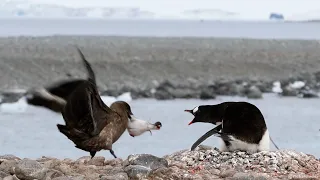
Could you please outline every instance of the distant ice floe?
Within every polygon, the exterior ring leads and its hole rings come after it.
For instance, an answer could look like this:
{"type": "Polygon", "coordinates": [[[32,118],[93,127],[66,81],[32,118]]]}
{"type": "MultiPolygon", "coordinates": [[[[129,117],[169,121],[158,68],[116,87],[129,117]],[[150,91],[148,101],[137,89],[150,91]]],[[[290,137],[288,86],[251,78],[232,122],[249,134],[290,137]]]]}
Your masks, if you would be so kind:
{"type": "Polygon", "coordinates": [[[310,89],[310,87],[306,86],[306,83],[302,81],[297,81],[290,83],[287,85],[283,87],[281,87],[281,83],[279,81],[275,81],[273,84],[272,92],[273,92],[282,96],[295,96],[301,98],[318,98],[319,96],[320,95],[316,92],[310,89]]]}
{"type": "Polygon", "coordinates": [[[26,112],[26,110],[29,105],[28,105],[25,97],[21,97],[17,102],[11,103],[4,103],[0,104],[0,112],[3,113],[22,113],[26,112]]]}
{"type": "Polygon", "coordinates": [[[294,89],[300,89],[304,87],[305,86],[305,82],[301,81],[295,81],[294,83],[290,83],[289,86],[294,89]]]}
{"type": "MultiPolygon", "coordinates": [[[[16,114],[17,113],[26,113],[27,108],[33,105],[29,105],[26,100],[26,97],[21,97],[17,102],[11,103],[4,103],[0,104],[0,113],[16,114]]],[[[113,102],[121,100],[122,101],[128,102],[132,101],[131,93],[129,92],[125,92],[117,97],[109,96],[101,96],[102,99],[104,103],[108,106],[110,106],[113,102]]],[[[37,106],[32,106],[35,107],[37,106]]],[[[40,106],[39,108],[41,108],[40,106]]]]}
{"type": "Polygon", "coordinates": [[[279,94],[283,92],[282,88],[281,87],[281,82],[279,81],[275,81],[273,84],[272,92],[277,93],[279,94]]]}
{"type": "Polygon", "coordinates": [[[128,102],[132,101],[132,99],[131,92],[126,92],[116,97],[112,96],[101,96],[101,98],[106,105],[109,106],[114,102],[117,101],[124,101],[128,103],[128,102]]]}

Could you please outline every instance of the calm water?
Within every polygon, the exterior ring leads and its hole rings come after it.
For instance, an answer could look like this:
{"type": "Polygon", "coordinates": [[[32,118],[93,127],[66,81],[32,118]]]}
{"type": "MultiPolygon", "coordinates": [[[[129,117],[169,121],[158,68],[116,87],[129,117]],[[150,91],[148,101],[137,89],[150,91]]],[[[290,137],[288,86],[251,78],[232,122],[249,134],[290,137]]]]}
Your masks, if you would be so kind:
{"type": "MultiPolygon", "coordinates": [[[[258,106],[264,114],[271,135],[280,148],[292,149],[315,155],[320,158],[320,123],[319,119],[320,115],[320,99],[312,99],[281,98],[269,94],[262,100],[249,100],[245,98],[235,97],[219,97],[215,100],[206,101],[196,100],[173,100],[167,101],[145,100],[136,100],[131,102],[132,110],[137,117],[143,118],[152,122],[161,121],[164,127],[159,131],[154,131],[152,137],[149,132],[133,139],[126,131],[114,145],[114,151],[120,157],[125,158],[129,155],[135,153],[149,153],[160,156],[180,150],[190,148],[193,143],[202,135],[213,127],[213,125],[200,123],[188,126],[188,122],[192,119],[191,115],[182,110],[192,108],[197,105],[204,104],[212,104],[219,103],[223,101],[233,100],[237,101],[242,100],[247,100],[258,106]]],[[[63,135],[59,133],[56,127],[56,123],[63,123],[62,117],[45,109],[37,108],[29,106],[25,113],[16,113],[12,114],[4,113],[0,114],[1,125],[0,130],[1,134],[0,139],[0,154],[14,154],[20,157],[24,157],[37,158],[43,155],[61,158],[77,158],[84,155],[89,155],[86,152],[76,149],[73,143],[63,135]]],[[[216,137],[210,137],[203,144],[219,147],[221,141],[216,137]]],[[[110,158],[112,158],[108,151],[101,151],[97,154],[110,158]]]]}
{"type": "Polygon", "coordinates": [[[129,36],[169,36],[214,37],[233,37],[256,38],[273,38],[296,39],[320,39],[320,23],[287,23],[265,22],[230,22],[208,21],[201,22],[199,21],[156,21],[138,20],[134,21],[124,20],[90,20],[68,19],[62,20],[32,19],[0,19],[1,28],[0,29],[0,36],[9,36],[30,35],[35,36],[58,35],[106,35],[129,36]]]}

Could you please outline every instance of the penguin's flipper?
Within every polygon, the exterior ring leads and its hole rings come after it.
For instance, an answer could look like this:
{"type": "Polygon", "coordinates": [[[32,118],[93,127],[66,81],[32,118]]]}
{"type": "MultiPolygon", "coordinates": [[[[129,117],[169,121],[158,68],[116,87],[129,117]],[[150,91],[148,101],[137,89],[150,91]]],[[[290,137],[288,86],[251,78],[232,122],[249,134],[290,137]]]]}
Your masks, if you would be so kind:
{"type": "Polygon", "coordinates": [[[213,135],[217,135],[215,136],[219,135],[219,137],[222,136],[226,138],[227,138],[227,135],[220,135],[224,133],[222,133],[218,132],[222,129],[222,125],[219,125],[217,126],[211,130],[206,133],[202,136],[192,145],[191,150],[192,151],[200,144],[204,141],[209,137],[213,135]]]}

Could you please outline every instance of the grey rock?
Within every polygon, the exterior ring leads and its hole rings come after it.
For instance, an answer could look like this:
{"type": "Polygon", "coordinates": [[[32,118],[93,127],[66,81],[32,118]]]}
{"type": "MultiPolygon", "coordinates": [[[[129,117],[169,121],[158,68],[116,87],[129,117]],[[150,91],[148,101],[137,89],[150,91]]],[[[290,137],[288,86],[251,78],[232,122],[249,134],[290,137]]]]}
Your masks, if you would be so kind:
{"type": "Polygon", "coordinates": [[[10,154],[8,154],[0,156],[0,159],[11,160],[20,160],[20,158],[10,154]]]}
{"type": "Polygon", "coordinates": [[[19,161],[15,167],[14,172],[18,178],[23,179],[29,180],[38,179],[43,179],[45,176],[48,170],[41,165],[41,164],[34,160],[26,159],[22,159],[24,160],[19,161]]]}
{"type": "Polygon", "coordinates": [[[101,177],[101,180],[127,180],[129,179],[127,173],[119,173],[114,175],[108,176],[110,175],[106,176],[105,175],[101,177]]]}
{"type": "MultiPolygon", "coordinates": [[[[44,167],[49,169],[53,169],[59,166],[60,166],[61,163],[62,162],[56,159],[51,159],[53,160],[49,160],[42,163],[44,167]]],[[[37,161],[40,162],[42,161],[37,161]]]]}
{"type": "Polygon", "coordinates": [[[63,176],[65,175],[61,172],[53,169],[50,169],[46,172],[45,179],[52,179],[63,176]]]}
{"type": "Polygon", "coordinates": [[[130,165],[125,168],[125,171],[130,179],[137,179],[146,178],[152,169],[148,168],[144,166],[138,165],[130,165]]]}
{"type": "Polygon", "coordinates": [[[175,87],[172,82],[171,82],[167,80],[163,82],[155,89],[157,91],[154,93],[154,97],[159,100],[175,99],[174,98],[174,97],[172,93],[170,92],[174,91],[175,87]]]}
{"type": "Polygon", "coordinates": [[[87,164],[91,159],[91,157],[89,156],[85,156],[78,158],[75,162],[75,163],[80,164],[87,164]]]}
{"type": "Polygon", "coordinates": [[[139,154],[137,155],[130,155],[128,158],[129,165],[140,165],[148,168],[153,170],[159,168],[164,167],[168,167],[168,163],[166,159],[157,157],[153,155],[149,154],[139,154]]]}
{"type": "Polygon", "coordinates": [[[226,169],[228,170],[221,171],[219,175],[219,176],[223,178],[230,177],[237,173],[236,170],[232,169],[226,169]]]}
{"type": "Polygon", "coordinates": [[[109,89],[101,92],[101,96],[114,96],[115,97],[120,95],[122,93],[118,90],[114,89],[109,89]]]}
{"type": "Polygon", "coordinates": [[[180,87],[182,88],[177,88],[170,91],[169,92],[174,98],[189,99],[194,97],[198,97],[197,93],[193,90],[187,87],[180,87]]]}
{"type": "Polygon", "coordinates": [[[104,162],[105,165],[118,166],[120,166],[123,162],[123,160],[119,158],[114,158],[116,159],[109,159],[104,162]]]}
{"type": "Polygon", "coordinates": [[[252,84],[259,88],[262,93],[268,93],[272,92],[273,82],[269,81],[271,82],[265,81],[259,81],[255,83],[252,84]]]}
{"type": "Polygon", "coordinates": [[[157,90],[154,95],[154,97],[158,100],[165,100],[174,99],[173,95],[172,95],[167,91],[161,90],[157,90]]]}
{"type": "Polygon", "coordinates": [[[237,172],[239,173],[235,173],[231,179],[232,180],[267,180],[271,178],[266,174],[258,173],[247,173],[237,172]]]}
{"type": "Polygon", "coordinates": [[[4,172],[9,174],[13,174],[13,169],[16,165],[18,162],[15,160],[8,160],[6,161],[5,161],[0,164],[0,170],[4,172]]]}
{"type": "Polygon", "coordinates": [[[178,98],[191,98],[197,96],[197,94],[195,90],[190,86],[186,85],[177,85],[177,84],[172,82],[172,81],[167,80],[163,82],[155,89],[154,97],[159,100],[164,100],[178,98]]]}
{"type": "Polygon", "coordinates": [[[5,173],[7,172],[0,171],[0,178],[3,178],[9,176],[11,174],[5,173]]]}
{"type": "Polygon", "coordinates": [[[10,175],[3,178],[0,178],[2,180],[13,180],[13,176],[10,175]]]}
{"type": "Polygon", "coordinates": [[[298,97],[303,98],[319,98],[319,96],[316,92],[309,90],[300,90],[297,94],[298,97]]]}
{"type": "Polygon", "coordinates": [[[219,82],[218,82],[214,85],[215,91],[217,95],[240,95],[243,90],[243,89],[242,85],[235,83],[231,81],[221,81],[219,82]]]}
{"type": "Polygon", "coordinates": [[[54,178],[51,180],[86,180],[85,176],[61,176],[59,177],[54,178]]]}
{"type": "Polygon", "coordinates": [[[3,103],[12,103],[16,102],[23,96],[23,92],[13,92],[7,91],[5,92],[0,92],[1,96],[0,97],[0,104],[3,103]]]}
{"type": "Polygon", "coordinates": [[[2,179],[5,180],[21,180],[15,176],[17,175],[14,175],[10,176],[12,175],[8,176],[2,179]]]}
{"type": "Polygon", "coordinates": [[[255,86],[252,86],[248,89],[247,96],[249,99],[258,99],[262,98],[262,93],[259,88],[255,86]]]}
{"type": "Polygon", "coordinates": [[[289,86],[284,86],[286,87],[282,88],[283,92],[280,94],[283,96],[297,96],[298,91],[297,90],[292,88],[289,86]]]}
{"type": "Polygon", "coordinates": [[[95,157],[89,160],[88,163],[90,165],[103,166],[105,161],[105,158],[101,156],[96,156],[98,157],[95,157]]]}
{"type": "Polygon", "coordinates": [[[206,87],[201,87],[200,98],[201,99],[205,100],[210,99],[215,99],[216,97],[215,91],[213,87],[212,86],[208,86],[206,87]]]}

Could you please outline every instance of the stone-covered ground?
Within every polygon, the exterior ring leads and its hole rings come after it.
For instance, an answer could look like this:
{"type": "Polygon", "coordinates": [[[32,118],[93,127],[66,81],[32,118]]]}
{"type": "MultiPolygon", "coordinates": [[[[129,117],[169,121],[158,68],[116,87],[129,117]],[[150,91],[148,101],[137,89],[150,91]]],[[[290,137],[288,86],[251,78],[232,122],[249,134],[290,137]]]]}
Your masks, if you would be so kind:
{"type": "Polygon", "coordinates": [[[284,179],[307,180],[315,180],[320,179],[320,161],[313,156],[302,153],[289,150],[262,152],[251,154],[239,151],[231,152],[221,152],[214,148],[200,145],[195,151],[184,150],[162,157],[157,157],[147,154],[129,155],[127,159],[106,159],[100,156],[95,157],[91,160],[89,156],[79,158],[78,160],[66,159],[59,159],[44,156],[36,160],[26,159],[21,159],[12,155],[6,155],[0,156],[0,179],[7,180],[32,180],[36,179],[55,180],[81,180],[86,179],[91,180],[119,180],[136,179],[165,180],[169,179],[178,180],[182,179],[189,180],[202,180],[219,179],[242,180],[284,179]]]}

